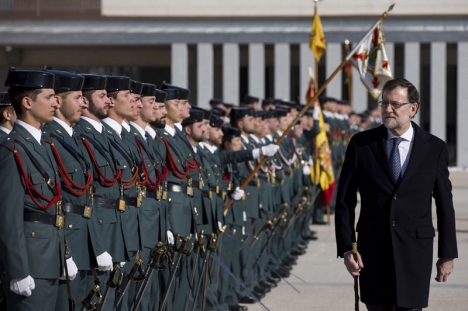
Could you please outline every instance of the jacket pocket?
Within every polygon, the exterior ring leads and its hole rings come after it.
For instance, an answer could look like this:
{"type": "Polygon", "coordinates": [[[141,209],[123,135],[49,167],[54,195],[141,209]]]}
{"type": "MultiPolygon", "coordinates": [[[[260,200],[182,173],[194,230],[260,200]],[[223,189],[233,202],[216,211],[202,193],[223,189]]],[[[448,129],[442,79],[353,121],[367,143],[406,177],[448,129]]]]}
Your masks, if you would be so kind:
{"type": "Polygon", "coordinates": [[[423,227],[418,227],[417,230],[417,237],[421,239],[427,238],[431,238],[435,237],[435,230],[433,226],[427,226],[423,227]]]}

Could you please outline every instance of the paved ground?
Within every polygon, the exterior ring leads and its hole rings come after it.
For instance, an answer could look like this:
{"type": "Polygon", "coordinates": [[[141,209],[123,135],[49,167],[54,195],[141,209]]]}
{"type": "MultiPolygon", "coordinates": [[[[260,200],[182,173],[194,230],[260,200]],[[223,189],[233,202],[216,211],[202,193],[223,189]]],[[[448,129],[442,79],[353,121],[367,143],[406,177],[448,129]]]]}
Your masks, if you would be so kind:
{"type": "MultiPolygon", "coordinates": [[[[272,311],[285,310],[291,311],[296,310],[316,310],[349,311],[354,310],[354,299],[353,280],[346,270],[341,259],[336,258],[333,216],[331,226],[311,226],[318,232],[319,240],[310,243],[306,254],[300,257],[292,272],[303,280],[302,281],[291,275],[287,280],[299,290],[300,294],[296,292],[283,281],[261,301],[272,311]]],[[[468,172],[453,171],[451,175],[456,216],[459,257],[455,262],[455,268],[447,283],[438,283],[432,280],[429,306],[426,310],[460,311],[468,309],[468,249],[468,172]]],[[[263,309],[258,304],[248,307],[253,311],[261,310],[263,309]]],[[[360,310],[366,310],[365,306],[361,304],[360,310]]],[[[431,278],[435,278],[435,267],[431,278]]],[[[436,220],[434,211],[434,221],[436,220]]]]}

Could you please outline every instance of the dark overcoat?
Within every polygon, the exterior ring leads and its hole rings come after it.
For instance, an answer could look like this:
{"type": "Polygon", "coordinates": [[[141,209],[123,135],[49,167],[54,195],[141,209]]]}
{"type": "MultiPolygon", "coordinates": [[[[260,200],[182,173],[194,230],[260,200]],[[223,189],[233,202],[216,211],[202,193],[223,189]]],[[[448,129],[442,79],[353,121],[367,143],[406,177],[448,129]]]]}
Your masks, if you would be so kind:
{"type": "Polygon", "coordinates": [[[336,208],[336,233],[338,256],[342,257],[344,252],[351,250],[351,245],[355,240],[358,231],[358,250],[362,257],[364,266],[360,278],[361,299],[366,304],[396,303],[399,307],[414,308],[427,308],[433,255],[433,242],[435,235],[432,219],[432,198],[436,204],[438,239],[438,258],[457,258],[457,249],[455,227],[455,220],[448,166],[448,152],[446,143],[412,123],[414,130],[414,140],[407,168],[399,183],[394,180],[391,170],[386,146],[387,130],[383,125],[377,128],[356,134],[351,140],[348,146],[339,184],[336,208]],[[357,190],[361,198],[361,209],[358,222],[355,229],[355,209],[357,201],[357,190]]]}

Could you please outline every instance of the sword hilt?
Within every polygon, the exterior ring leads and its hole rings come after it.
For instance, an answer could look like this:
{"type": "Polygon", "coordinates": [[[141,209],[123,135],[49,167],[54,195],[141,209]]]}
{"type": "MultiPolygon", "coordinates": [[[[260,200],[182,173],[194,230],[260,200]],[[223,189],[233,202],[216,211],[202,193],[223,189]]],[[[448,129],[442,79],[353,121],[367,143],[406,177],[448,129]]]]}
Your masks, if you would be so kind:
{"type": "Polygon", "coordinates": [[[138,258],[129,273],[127,274],[127,278],[132,281],[137,283],[141,281],[145,278],[145,274],[146,266],[142,260],[138,258]],[[138,275],[137,273],[138,271],[138,275]]]}
{"type": "Polygon", "coordinates": [[[121,267],[119,263],[115,263],[117,264],[114,264],[113,270],[110,274],[108,281],[105,283],[111,288],[116,288],[116,287],[121,285],[123,280],[124,275],[123,274],[121,271],[121,267]]]}
{"type": "Polygon", "coordinates": [[[190,238],[188,235],[183,241],[183,247],[181,251],[182,254],[186,256],[190,255],[193,250],[194,246],[194,243],[190,242],[190,238]],[[187,246],[187,245],[190,245],[188,249],[187,246]]]}
{"type": "Polygon", "coordinates": [[[90,291],[88,295],[82,302],[83,307],[87,310],[96,310],[99,305],[101,304],[102,300],[101,287],[97,284],[95,284],[91,291],[90,291]],[[94,302],[93,301],[96,296],[98,301],[94,302]]]}

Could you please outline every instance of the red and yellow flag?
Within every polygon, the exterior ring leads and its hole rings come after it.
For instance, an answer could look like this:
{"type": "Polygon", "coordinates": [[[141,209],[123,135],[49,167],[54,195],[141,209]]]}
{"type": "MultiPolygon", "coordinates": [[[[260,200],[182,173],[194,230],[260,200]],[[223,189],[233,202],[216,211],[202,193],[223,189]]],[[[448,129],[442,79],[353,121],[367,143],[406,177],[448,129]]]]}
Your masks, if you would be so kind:
{"type": "MultiPolygon", "coordinates": [[[[319,126],[319,132],[315,138],[315,159],[313,167],[311,170],[311,179],[314,184],[319,184],[323,194],[323,201],[324,205],[327,205],[331,202],[335,186],[335,182],[331,157],[331,152],[325,128],[323,116],[319,101],[317,100],[314,105],[314,122],[318,122],[319,126]]],[[[306,95],[306,100],[309,104],[315,93],[315,80],[311,77],[308,91],[306,95]]]]}
{"type": "Polygon", "coordinates": [[[318,14],[317,6],[315,3],[314,16],[310,37],[310,47],[314,54],[316,60],[319,62],[321,57],[324,53],[326,49],[326,42],[322,26],[321,20],[318,14]]]}

